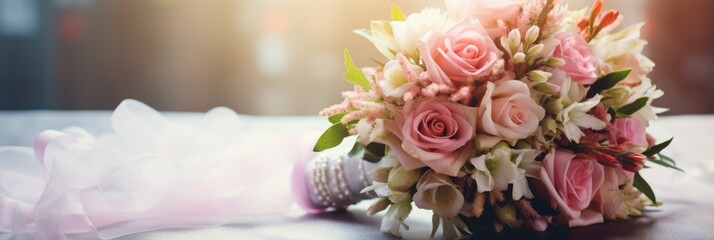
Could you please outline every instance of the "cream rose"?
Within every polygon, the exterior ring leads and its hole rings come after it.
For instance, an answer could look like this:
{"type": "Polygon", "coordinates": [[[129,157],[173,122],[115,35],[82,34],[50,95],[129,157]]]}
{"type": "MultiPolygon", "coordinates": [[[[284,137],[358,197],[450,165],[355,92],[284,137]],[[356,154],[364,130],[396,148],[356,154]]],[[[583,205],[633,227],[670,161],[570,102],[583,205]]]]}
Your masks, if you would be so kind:
{"type": "Polygon", "coordinates": [[[488,82],[476,91],[476,97],[481,100],[478,111],[478,131],[480,134],[476,137],[480,147],[491,147],[502,140],[508,141],[512,146],[518,140],[526,138],[536,131],[539,123],[545,116],[545,110],[532,99],[528,86],[523,82],[516,80],[507,80],[496,83],[488,82]]]}
{"type": "Polygon", "coordinates": [[[469,84],[481,77],[490,74],[493,66],[500,57],[501,53],[480,24],[480,23],[465,19],[452,27],[444,33],[433,31],[430,32],[422,38],[423,44],[419,45],[419,51],[432,81],[439,84],[444,84],[451,87],[456,87],[469,84]]]}
{"type": "Polygon", "coordinates": [[[622,86],[628,86],[630,87],[639,86],[649,72],[653,70],[655,64],[648,58],[642,54],[643,48],[647,45],[647,41],[640,38],[640,30],[644,24],[640,23],[626,28],[618,32],[611,34],[600,34],[598,38],[593,39],[591,42],[596,56],[604,62],[601,65],[602,71],[609,72],[629,68],[633,71],[619,84],[622,86]]]}
{"type": "Polygon", "coordinates": [[[429,31],[443,31],[449,23],[447,15],[441,12],[441,10],[437,8],[426,8],[418,13],[414,13],[410,15],[403,21],[392,21],[391,24],[396,44],[406,56],[414,60],[419,60],[419,53],[417,48],[420,43],[420,39],[429,31]]]}
{"type": "Polygon", "coordinates": [[[452,19],[458,20],[470,17],[479,20],[492,38],[495,38],[506,34],[505,23],[503,27],[499,26],[499,21],[512,25],[515,23],[524,0],[447,0],[445,1],[447,12],[452,19]]]}

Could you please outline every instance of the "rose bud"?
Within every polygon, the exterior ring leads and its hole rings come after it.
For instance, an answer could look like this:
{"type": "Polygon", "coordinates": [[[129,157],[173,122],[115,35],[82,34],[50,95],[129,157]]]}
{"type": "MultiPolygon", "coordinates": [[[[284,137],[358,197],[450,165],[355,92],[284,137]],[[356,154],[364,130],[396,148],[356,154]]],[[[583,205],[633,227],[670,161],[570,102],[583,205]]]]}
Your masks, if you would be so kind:
{"type": "Polygon", "coordinates": [[[601,19],[599,24],[599,28],[603,28],[615,22],[619,16],[619,12],[615,10],[611,10],[607,12],[606,12],[602,18],[601,19]]]}
{"type": "Polygon", "coordinates": [[[390,206],[391,202],[388,198],[384,197],[386,198],[381,198],[377,201],[372,204],[368,209],[367,214],[369,216],[371,216],[386,209],[386,208],[390,206]]]}
{"type": "Polygon", "coordinates": [[[643,168],[644,167],[644,163],[647,157],[642,154],[634,153],[636,154],[631,154],[627,156],[627,161],[623,162],[623,166],[622,164],[623,169],[632,172],[636,172],[643,168]]]}
{"type": "Polygon", "coordinates": [[[613,156],[608,154],[603,153],[599,151],[593,151],[590,155],[592,156],[601,164],[608,167],[617,167],[621,166],[620,162],[613,156]]]}
{"type": "Polygon", "coordinates": [[[595,19],[599,14],[602,10],[603,6],[603,0],[596,0],[593,4],[592,8],[591,9],[591,14],[590,18],[593,19],[595,19]]]}
{"type": "Polygon", "coordinates": [[[415,185],[422,175],[419,171],[415,170],[411,170],[407,171],[401,165],[399,168],[393,169],[389,172],[388,180],[387,182],[390,188],[395,191],[406,191],[410,188],[415,185]]]}

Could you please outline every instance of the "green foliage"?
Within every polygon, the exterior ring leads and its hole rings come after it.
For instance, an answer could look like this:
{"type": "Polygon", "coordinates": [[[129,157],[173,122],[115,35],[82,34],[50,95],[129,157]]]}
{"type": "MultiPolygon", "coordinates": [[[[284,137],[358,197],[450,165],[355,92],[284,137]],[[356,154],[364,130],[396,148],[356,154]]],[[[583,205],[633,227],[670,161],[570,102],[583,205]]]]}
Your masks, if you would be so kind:
{"type": "Polygon", "coordinates": [[[355,65],[351,56],[349,52],[346,48],[344,52],[346,72],[344,74],[344,78],[349,82],[359,86],[368,91],[370,90],[370,84],[368,80],[362,71],[355,65]]]}
{"type": "Polygon", "coordinates": [[[361,155],[363,160],[373,163],[379,162],[386,154],[386,145],[379,143],[374,142],[370,143],[366,146],[365,146],[358,142],[355,142],[354,146],[350,151],[348,155],[351,157],[356,157],[361,155]]]}
{"type": "Polygon", "coordinates": [[[641,109],[645,106],[646,106],[649,99],[648,97],[641,97],[631,103],[621,107],[617,110],[617,114],[622,117],[628,117],[635,113],[641,109]]]}
{"type": "Polygon", "coordinates": [[[590,98],[601,92],[601,91],[609,89],[613,87],[618,83],[626,78],[633,69],[625,69],[610,73],[602,77],[595,82],[590,88],[587,94],[587,97],[590,98]]]}
{"type": "Polygon", "coordinates": [[[342,118],[347,114],[345,113],[339,113],[334,115],[333,115],[328,118],[329,122],[333,124],[340,122],[342,118]]]}
{"type": "Polygon", "coordinates": [[[648,158],[649,161],[656,164],[669,168],[677,170],[681,172],[685,172],[683,170],[677,167],[675,162],[674,161],[674,160],[667,156],[660,153],[657,153],[658,158],[657,156],[656,158],[652,156],[653,157],[648,158]]]}
{"type": "Polygon", "coordinates": [[[349,136],[349,132],[347,128],[344,124],[338,122],[334,124],[325,131],[320,137],[313,149],[313,151],[318,152],[333,148],[333,147],[337,146],[342,142],[345,137],[349,136]]]}
{"type": "Polygon", "coordinates": [[[673,140],[673,138],[670,138],[670,139],[666,141],[659,144],[653,146],[644,152],[642,154],[646,156],[652,156],[659,153],[664,149],[670,145],[670,144],[673,140]]]}
{"type": "Polygon", "coordinates": [[[647,196],[652,202],[656,204],[657,203],[655,194],[649,184],[643,179],[641,175],[640,175],[638,171],[635,175],[633,185],[635,187],[641,192],[647,196]]]}

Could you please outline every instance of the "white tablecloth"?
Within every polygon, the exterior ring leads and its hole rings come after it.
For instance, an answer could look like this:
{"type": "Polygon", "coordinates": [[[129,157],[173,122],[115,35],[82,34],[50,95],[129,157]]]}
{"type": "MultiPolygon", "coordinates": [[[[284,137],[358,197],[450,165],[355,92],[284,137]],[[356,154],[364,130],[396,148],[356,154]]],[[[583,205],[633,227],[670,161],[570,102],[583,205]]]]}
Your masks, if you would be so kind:
{"type": "MultiPolygon", "coordinates": [[[[710,152],[714,151],[714,115],[663,117],[651,127],[650,132],[661,140],[674,136],[675,140],[665,153],[674,158],[686,174],[656,166],[643,171],[642,175],[649,181],[664,205],[647,212],[645,217],[621,222],[613,222],[581,228],[569,229],[558,228],[538,235],[538,239],[714,239],[714,158],[710,152]]],[[[298,210],[286,216],[247,219],[230,225],[201,229],[185,229],[165,230],[131,235],[120,238],[124,240],[143,239],[355,239],[391,239],[379,231],[380,215],[370,217],[366,216],[367,201],[350,208],[348,212],[333,212],[314,215],[306,215],[298,210]]],[[[63,129],[70,126],[80,126],[96,134],[109,131],[109,111],[31,111],[27,112],[0,112],[0,145],[31,146],[35,136],[44,129],[63,129]]],[[[242,116],[241,120],[246,131],[260,131],[269,134],[284,134],[292,136],[296,134],[318,134],[329,126],[326,120],[316,117],[264,117],[242,116]]],[[[415,211],[407,222],[412,229],[404,235],[407,239],[418,239],[428,235],[431,229],[431,214],[425,211],[415,211]]],[[[170,119],[178,121],[193,121],[200,115],[191,113],[166,113],[170,119]]],[[[0,239],[10,238],[8,234],[0,235],[0,239]]]]}

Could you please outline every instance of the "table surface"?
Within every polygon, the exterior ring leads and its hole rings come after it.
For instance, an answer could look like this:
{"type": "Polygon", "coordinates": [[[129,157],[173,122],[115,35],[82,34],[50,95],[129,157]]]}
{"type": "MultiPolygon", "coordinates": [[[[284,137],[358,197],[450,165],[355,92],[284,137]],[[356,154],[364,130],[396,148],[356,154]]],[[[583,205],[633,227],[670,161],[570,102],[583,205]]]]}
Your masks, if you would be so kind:
{"type": "MultiPolygon", "coordinates": [[[[643,177],[649,181],[664,206],[648,209],[644,217],[618,222],[612,222],[579,228],[551,228],[548,232],[536,234],[537,239],[714,239],[714,158],[709,152],[714,148],[714,115],[664,116],[649,129],[659,140],[675,136],[675,140],[665,152],[675,159],[686,174],[655,166],[642,172],[643,177]]],[[[200,229],[171,229],[130,235],[118,238],[122,240],[147,239],[355,239],[394,239],[379,231],[381,215],[365,216],[369,202],[362,202],[343,212],[332,212],[310,215],[297,211],[285,216],[253,218],[223,226],[200,229]]],[[[105,133],[111,130],[109,121],[110,111],[36,111],[16,112],[0,111],[0,145],[31,146],[35,136],[44,129],[63,129],[70,126],[80,126],[95,134],[105,133]]],[[[317,117],[267,117],[241,116],[242,125],[247,129],[278,134],[318,134],[328,126],[327,121],[317,117]]],[[[415,210],[406,223],[412,228],[403,234],[406,239],[422,239],[431,232],[431,213],[423,210],[415,210]]],[[[165,113],[168,118],[175,121],[192,121],[201,115],[193,113],[165,113]]],[[[10,239],[9,235],[0,233],[0,239],[10,239]]]]}

